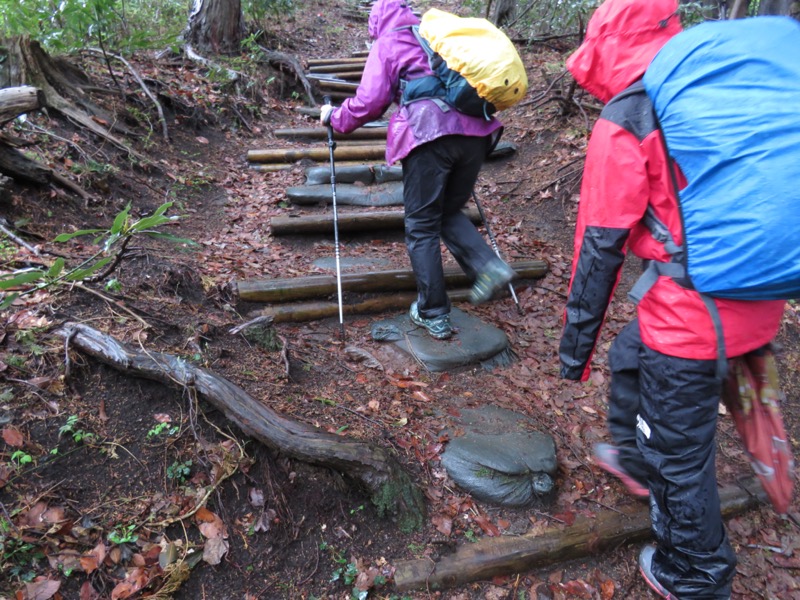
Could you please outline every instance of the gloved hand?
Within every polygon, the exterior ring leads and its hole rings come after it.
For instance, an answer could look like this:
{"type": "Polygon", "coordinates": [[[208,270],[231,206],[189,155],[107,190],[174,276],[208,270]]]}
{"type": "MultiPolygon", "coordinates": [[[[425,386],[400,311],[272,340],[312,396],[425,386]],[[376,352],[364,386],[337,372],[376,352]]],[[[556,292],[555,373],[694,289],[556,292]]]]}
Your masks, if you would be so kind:
{"type": "Polygon", "coordinates": [[[326,104],[320,107],[320,122],[326,126],[330,124],[331,115],[334,109],[330,104],[326,104]]]}

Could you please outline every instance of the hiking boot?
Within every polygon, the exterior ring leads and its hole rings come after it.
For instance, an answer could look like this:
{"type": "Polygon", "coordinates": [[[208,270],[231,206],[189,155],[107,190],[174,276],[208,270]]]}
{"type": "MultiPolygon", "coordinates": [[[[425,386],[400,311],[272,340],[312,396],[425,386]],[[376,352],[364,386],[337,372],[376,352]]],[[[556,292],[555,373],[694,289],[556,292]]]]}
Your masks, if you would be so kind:
{"type": "Polygon", "coordinates": [[[599,466],[608,472],[619,478],[631,494],[640,498],[649,498],[649,490],[646,485],[636,479],[624,470],[619,461],[619,450],[615,446],[603,443],[599,443],[594,446],[594,462],[599,466]]]}
{"type": "Polygon", "coordinates": [[[485,267],[477,276],[473,285],[470,296],[470,302],[475,305],[490,301],[496,292],[507,285],[514,278],[515,274],[514,270],[503,261],[499,260],[490,261],[485,267]]]}
{"type": "Polygon", "coordinates": [[[409,312],[409,316],[412,322],[417,325],[426,329],[429,334],[436,339],[444,340],[448,338],[452,335],[453,331],[450,320],[449,314],[445,314],[428,319],[420,316],[418,310],[418,304],[415,300],[411,306],[409,312]]]}
{"type": "Polygon", "coordinates": [[[659,596],[668,600],[678,600],[676,596],[672,594],[662,585],[658,581],[653,574],[651,569],[653,557],[656,550],[655,546],[648,544],[642,548],[639,558],[639,570],[649,587],[659,596]]]}

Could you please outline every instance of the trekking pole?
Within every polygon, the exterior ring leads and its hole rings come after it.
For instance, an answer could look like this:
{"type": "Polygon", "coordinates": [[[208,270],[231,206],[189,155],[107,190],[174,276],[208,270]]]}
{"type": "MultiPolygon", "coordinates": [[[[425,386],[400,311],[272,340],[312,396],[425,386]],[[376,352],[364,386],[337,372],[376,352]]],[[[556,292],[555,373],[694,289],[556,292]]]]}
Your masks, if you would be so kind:
{"type": "MultiPolygon", "coordinates": [[[[345,340],[345,332],[343,320],[343,310],[342,281],[340,265],[340,257],[338,227],[338,221],[335,176],[334,150],[336,146],[333,137],[333,129],[329,122],[327,126],[329,154],[330,158],[330,177],[332,192],[333,220],[334,228],[335,264],[337,283],[337,289],[340,332],[341,339],[345,340]]],[[[330,104],[332,99],[328,96],[324,96],[323,101],[326,104],[330,104]]]]}
{"type": "MultiPolygon", "coordinates": [[[[502,259],[502,256],[500,252],[495,238],[491,230],[482,207],[473,188],[472,195],[479,213],[479,215],[483,223],[495,254],[502,259]]],[[[512,298],[520,315],[524,314],[513,286],[511,282],[509,282],[508,287],[512,298]]]]}

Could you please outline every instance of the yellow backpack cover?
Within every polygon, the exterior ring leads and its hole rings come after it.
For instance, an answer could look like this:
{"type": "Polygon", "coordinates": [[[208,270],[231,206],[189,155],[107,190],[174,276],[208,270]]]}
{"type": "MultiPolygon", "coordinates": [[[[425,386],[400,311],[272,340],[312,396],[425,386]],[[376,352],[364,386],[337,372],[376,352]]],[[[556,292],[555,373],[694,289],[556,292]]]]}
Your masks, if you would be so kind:
{"type": "Polygon", "coordinates": [[[527,91],[528,83],[525,69],[513,43],[503,32],[486,19],[461,17],[432,7],[422,15],[418,33],[430,44],[432,50],[441,56],[449,68],[461,74],[477,92],[480,97],[494,105],[499,111],[519,103],[527,91]]]}

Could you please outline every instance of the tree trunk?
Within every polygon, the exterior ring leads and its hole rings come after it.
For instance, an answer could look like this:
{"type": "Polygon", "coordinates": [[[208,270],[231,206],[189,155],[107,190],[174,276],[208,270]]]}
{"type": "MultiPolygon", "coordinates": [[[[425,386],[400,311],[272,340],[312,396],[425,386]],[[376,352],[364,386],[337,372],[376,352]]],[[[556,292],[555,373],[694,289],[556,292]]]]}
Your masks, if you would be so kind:
{"type": "Polygon", "coordinates": [[[297,459],[338,470],[367,490],[381,513],[387,512],[396,517],[402,530],[408,531],[421,528],[425,518],[425,503],[421,492],[409,475],[385,449],[362,441],[328,433],[282,416],[250,396],[241,388],[207,370],[193,365],[179,357],[146,349],[139,350],[128,346],[106,334],[82,324],[68,323],[58,332],[70,344],[85,353],[123,372],[154,380],[167,385],[193,390],[220,410],[246,434],[269,446],[297,459]]]}
{"type": "Polygon", "coordinates": [[[496,0],[492,12],[491,20],[496,26],[500,27],[514,20],[516,16],[516,8],[517,10],[516,0],[496,0]]]}
{"type": "Polygon", "coordinates": [[[787,16],[791,14],[793,1],[791,0],[760,0],[758,14],[761,15],[780,15],[787,16]]]}
{"type": "Polygon", "coordinates": [[[116,120],[92,102],[85,91],[90,82],[85,74],[65,60],[49,56],[37,41],[24,37],[16,37],[0,40],[0,88],[27,85],[33,86],[40,91],[43,107],[51,109],[75,124],[110,142],[127,153],[143,161],[144,157],[137,154],[123,141],[112,134],[102,123],[118,123],[114,126],[123,133],[128,133],[116,120]]]}
{"type": "Polygon", "coordinates": [[[244,19],[241,6],[241,0],[194,0],[189,17],[187,30],[185,34],[186,41],[196,50],[205,54],[223,54],[230,55],[237,54],[241,48],[241,43],[245,32],[244,19]]]}

